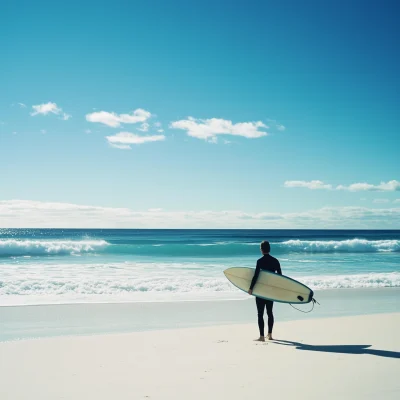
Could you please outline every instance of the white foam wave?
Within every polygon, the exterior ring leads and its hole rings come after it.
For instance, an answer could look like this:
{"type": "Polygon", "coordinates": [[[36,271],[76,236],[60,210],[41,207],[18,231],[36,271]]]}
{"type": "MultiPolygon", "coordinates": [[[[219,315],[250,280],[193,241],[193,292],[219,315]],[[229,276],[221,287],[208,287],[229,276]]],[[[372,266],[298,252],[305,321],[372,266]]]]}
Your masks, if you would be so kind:
{"type": "Polygon", "coordinates": [[[163,278],[157,279],[98,279],[94,280],[90,279],[73,280],[65,279],[33,279],[28,281],[24,279],[5,282],[0,282],[0,299],[9,296],[20,296],[24,297],[35,296],[61,296],[71,299],[103,295],[105,299],[117,296],[141,293],[177,293],[182,294],[186,293],[190,294],[228,292],[232,291],[232,287],[226,279],[220,278],[202,278],[189,279],[185,278],[179,279],[167,279],[163,278]]]}
{"type": "Polygon", "coordinates": [[[400,287],[400,273],[396,272],[389,273],[375,273],[351,275],[325,276],[318,276],[297,278],[297,279],[314,290],[337,289],[347,289],[370,288],[396,287],[400,287]]]}
{"type": "MultiPolygon", "coordinates": [[[[94,279],[81,279],[61,278],[43,279],[39,277],[35,279],[14,279],[7,281],[0,281],[0,297],[10,295],[28,296],[33,295],[106,295],[118,295],[124,293],[135,293],[156,292],[179,293],[228,292],[237,290],[224,278],[185,277],[181,278],[152,278],[114,279],[110,278],[94,279]]],[[[400,273],[375,273],[358,275],[325,276],[301,277],[297,279],[314,290],[367,288],[400,287],[400,273]]]]}
{"type": "Polygon", "coordinates": [[[94,252],[106,247],[109,244],[103,240],[83,240],[79,241],[67,240],[55,240],[51,241],[33,240],[24,240],[6,239],[4,240],[0,240],[0,256],[14,256],[51,255],[76,254],[94,252]]]}
{"type": "MultiPolygon", "coordinates": [[[[242,298],[244,294],[232,285],[222,274],[224,266],[211,264],[204,268],[195,263],[171,263],[120,262],[114,263],[78,264],[80,263],[57,264],[50,263],[44,264],[6,264],[0,265],[0,305],[25,304],[43,304],[84,302],[133,301],[151,301],[160,297],[167,299],[176,296],[209,296],[213,298],[220,298],[226,295],[242,298]]],[[[395,287],[400,287],[400,272],[390,272],[388,273],[370,273],[346,275],[302,276],[292,276],[298,280],[314,290],[395,287]]]]}
{"type": "Polygon", "coordinates": [[[400,252],[400,240],[377,240],[353,239],[338,241],[315,241],[291,240],[276,244],[279,246],[286,248],[290,251],[315,252],[400,252]]]}

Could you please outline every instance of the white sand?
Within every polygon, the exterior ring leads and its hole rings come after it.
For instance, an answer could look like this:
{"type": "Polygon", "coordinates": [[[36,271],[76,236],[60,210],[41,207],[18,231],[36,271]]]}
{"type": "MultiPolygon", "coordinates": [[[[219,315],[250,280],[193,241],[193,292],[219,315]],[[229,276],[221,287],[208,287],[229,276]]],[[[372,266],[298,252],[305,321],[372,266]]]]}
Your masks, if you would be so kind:
{"type": "Polygon", "coordinates": [[[271,342],[260,344],[252,341],[257,335],[257,324],[247,325],[197,328],[84,337],[57,338],[0,343],[0,400],[111,399],[121,400],[128,399],[291,399],[400,399],[400,313],[276,323],[274,331],[275,337],[283,340],[301,342],[300,349],[271,342]]]}

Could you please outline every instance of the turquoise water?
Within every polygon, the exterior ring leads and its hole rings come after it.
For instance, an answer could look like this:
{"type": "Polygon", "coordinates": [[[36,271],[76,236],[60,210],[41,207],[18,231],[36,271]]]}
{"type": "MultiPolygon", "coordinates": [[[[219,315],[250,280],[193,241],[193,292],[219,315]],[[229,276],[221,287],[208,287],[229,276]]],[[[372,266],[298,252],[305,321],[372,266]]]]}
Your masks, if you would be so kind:
{"type": "Polygon", "coordinates": [[[315,291],[335,289],[400,287],[400,231],[278,230],[74,230],[52,229],[0,229],[0,305],[75,303],[80,302],[111,302],[228,299],[242,298],[243,294],[233,287],[224,277],[222,271],[231,266],[243,266],[254,267],[256,259],[260,257],[259,244],[263,239],[271,242],[271,253],[280,260],[284,274],[300,280],[315,291]]]}

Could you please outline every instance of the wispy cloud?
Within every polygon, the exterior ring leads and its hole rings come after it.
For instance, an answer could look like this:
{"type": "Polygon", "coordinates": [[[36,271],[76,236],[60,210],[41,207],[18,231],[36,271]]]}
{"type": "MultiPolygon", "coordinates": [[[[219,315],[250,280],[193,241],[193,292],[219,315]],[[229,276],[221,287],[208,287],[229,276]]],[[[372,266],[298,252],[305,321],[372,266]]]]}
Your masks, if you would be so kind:
{"type": "Polygon", "coordinates": [[[392,202],[395,203],[400,203],[400,197],[399,199],[396,199],[392,202]]]}
{"type": "Polygon", "coordinates": [[[277,122],[276,120],[272,119],[267,119],[267,121],[271,127],[277,129],[279,131],[285,131],[286,127],[283,125],[277,122]]]}
{"type": "Polygon", "coordinates": [[[135,145],[153,142],[161,141],[165,140],[165,135],[151,135],[143,136],[127,132],[120,132],[118,134],[106,137],[107,141],[114,147],[122,149],[130,149],[130,145],[134,144],[135,145]],[[122,144],[125,147],[121,147],[122,144]]]}
{"type": "Polygon", "coordinates": [[[61,107],[58,107],[56,103],[48,102],[49,103],[45,103],[37,105],[33,105],[32,107],[33,111],[29,114],[32,116],[41,115],[46,115],[51,114],[60,115],[62,120],[67,120],[71,118],[71,115],[68,114],[64,112],[63,111],[61,107]]]}
{"type": "Polygon", "coordinates": [[[396,180],[386,182],[382,182],[378,185],[371,184],[367,183],[355,183],[348,186],[342,185],[337,186],[337,190],[346,190],[355,192],[360,191],[400,191],[400,182],[396,180]]]}
{"type": "Polygon", "coordinates": [[[260,138],[269,134],[264,130],[269,127],[260,121],[254,122],[242,122],[234,124],[229,120],[215,118],[207,119],[196,119],[192,117],[188,117],[188,119],[175,121],[170,124],[170,128],[185,130],[189,136],[208,141],[218,136],[216,135],[228,135],[241,136],[247,138],[260,138]]]}
{"type": "Polygon", "coordinates": [[[11,107],[19,106],[19,108],[25,108],[27,107],[26,104],[19,102],[15,103],[13,103],[12,102],[11,107]]]}
{"type": "Polygon", "coordinates": [[[71,117],[72,116],[66,113],[63,113],[62,117],[60,118],[63,120],[69,120],[71,117]]]}
{"type": "Polygon", "coordinates": [[[109,143],[111,147],[118,149],[125,150],[131,150],[131,146],[126,144],[119,144],[109,143]]]}
{"type": "Polygon", "coordinates": [[[331,190],[333,186],[329,184],[325,184],[324,182],[317,180],[313,180],[311,181],[286,181],[284,184],[285,187],[290,188],[295,188],[297,187],[310,189],[315,190],[320,189],[324,189],[331,190]]]}
{"type": "Polygon", "coordinates": [[[324,181],[314,180],[312,181],[286,181],[284,184],[285,187],[290,188],[299,187],[311,189],[343,190],[354,192],[367,191],[400,191],[400,182],[396,180],[386,182],[382,182],[377,185],[366,183],[355,183],[347,186],[343,185],[339,185],[333,188],[333,185],[322,182],[324,181]]]}
{"type": "Polygon", "coordinates": [[[42,134],[46,134],[47,133],[46,130],[42,129],[40,131],[42,134]]]}
{"type": "Polygon", "coordinates": [[[139,131],[146,132],[149,130],[150,125],[147,123],[142,123],[138,129],[139,131]]]}
{"type": "Polygon", "coordinates": [[[157,228],[161,227],[176,228],[263,228],[267,222],[270,228],[351,228],[355,229],[370,228],[391,228],[398,229],[400,225],[400,208],[374,209],[359,207],[329,207],[297,213],[255,213],[231,210],[215,211],[168,211],[160,209],[153,209],[142,211],[137,211],[127,208],[118,208],[59,203],[19,200],[0,201],[0,227],[15,228],[19,227],[88,228],[157,228]]]}
{"type": "Polygon", "coordinates": [[[89,134],[93,132],[89,129],[86,129],[85,132],[87,134],[89,134]]]}
{"type": "Polygon", "coordinates": [[[161,122],[158,121],[153,123],[153,127],[157,128],[157,132],[159,133],[163,133],[164,131],[164,129],[162,129],[162,125],[161,122]]]}
{"type": "Polygon", "coordinates": [[[150,112],[139,108],[129,114],[118,114],[111,112],[102,111],[91,113],[86,115],[86,120],[90,122],[95,122],[103,124],[115,128],[120,127],[122,123],[131,124],[139,123],[143,123],[149,119],[152,116],[150,112]]]}

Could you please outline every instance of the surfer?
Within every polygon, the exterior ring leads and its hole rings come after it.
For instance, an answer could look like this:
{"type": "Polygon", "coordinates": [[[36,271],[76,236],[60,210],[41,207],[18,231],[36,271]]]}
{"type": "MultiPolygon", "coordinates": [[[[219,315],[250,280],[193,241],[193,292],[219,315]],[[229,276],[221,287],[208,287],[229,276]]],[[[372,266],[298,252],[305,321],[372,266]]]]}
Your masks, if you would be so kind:
{"type": "MultiPolygon", "coordinates": [[[[278,260],[270,255],[270,243],[267,241],[263,241],[260,246],[261,252],[264,256],[257,260],[256,268],[255,273],[250,286],[248,293],[252,296],[253,289],[257,281],[260,271],[264,270],[282,275],[280,264],[278,260]]],[[[272,335],[272,331],[274,323],[273,308],[273,301],[260,298],[256,297],[256,301],[258,316],[258,323],[260,335],[259,339],[256,341],[265,341],[264,328],[264,309],[266,308],[268,319],[268,331],[267,340],[273,340],[272,335]]]]}

